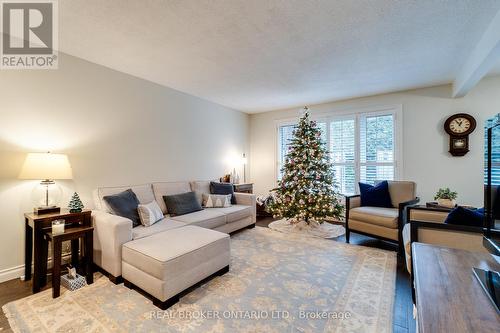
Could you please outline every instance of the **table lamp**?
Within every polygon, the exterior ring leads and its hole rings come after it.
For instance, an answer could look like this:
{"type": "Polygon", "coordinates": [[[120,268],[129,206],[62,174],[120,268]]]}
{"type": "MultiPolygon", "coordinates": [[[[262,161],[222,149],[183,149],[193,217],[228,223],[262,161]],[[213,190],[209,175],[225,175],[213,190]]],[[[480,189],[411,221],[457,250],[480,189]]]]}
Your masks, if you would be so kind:
{"type": "Polygon", "coordinates": [[[245,153],[243,153],[243,156],[241,161],[243,165],[244,177],[244,178],[243,182],[246,183],[246,169],[247,159],[245,153]]]}
{"type": "Polygon", "coordinates": [[[41,180],[41,185],[46,186],[45,197],[45,206],[35,207],[33,211],[37,214],[44,214],[57,212],[61,211],[59,206],[49,205],[49,185],[55,184],[54,180],[72,179],[72,170],[67,155],[61,154],[53,154],[49,152],[45,153],[28,153],[18,178],[20,179],[33,180],[41,180]]]}

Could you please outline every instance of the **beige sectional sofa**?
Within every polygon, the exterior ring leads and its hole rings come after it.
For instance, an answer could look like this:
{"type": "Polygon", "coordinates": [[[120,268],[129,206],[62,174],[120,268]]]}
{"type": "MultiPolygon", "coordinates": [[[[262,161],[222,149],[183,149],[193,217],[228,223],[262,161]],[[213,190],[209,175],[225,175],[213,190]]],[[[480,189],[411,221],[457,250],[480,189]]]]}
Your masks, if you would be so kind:
{"type": "Polygon", "coordinates": [[[162,308],[167,307],[177,301],[179,293],[196,283],[214,274],[227,272],[230,258],[228,233],[247,227],[255,227],[256,217],[256,206],[255,195],[235,192],[236,204],[226,208],[210,208],[184,215],[170,217],[162,196],[194,191],[201,204],[202,193],[209,193],[209,181],[194,181],[192,182],[159,182],[150,184],[116,187],[102,187],[94,191],[94,199],[96,207],[92,214],[94,227],[94,263],[108,273],[111,280],[116,283],[120,282],[122,275],[128,286],[136,285],[156,298],[155,304],[162,308]],[[131,220],[113,214],[103,199],[104,196],[115,194],[131,188],[142,205],[156,201],[164,213],[164,219],[148,227],[140,226],[133,228],[131,220]]]}

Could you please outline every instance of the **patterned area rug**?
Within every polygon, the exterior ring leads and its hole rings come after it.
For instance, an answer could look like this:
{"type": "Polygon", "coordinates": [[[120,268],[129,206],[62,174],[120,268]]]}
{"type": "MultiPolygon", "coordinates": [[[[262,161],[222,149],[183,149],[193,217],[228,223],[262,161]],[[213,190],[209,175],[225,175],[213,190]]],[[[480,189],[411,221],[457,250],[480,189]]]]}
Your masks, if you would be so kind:
{"type": "Polygon", "coordinates": [[[94,284],[73,292],[66,291],[57,299],[51,299],[51,289],[10,303],[2,307],[14,332],[249,332],[391,332],[396,269],[396,254],[392,252],[347,244],[334,241],[280,233],[266,228],[257,227],[234,235],[231,243],[232,259],[230,272],[220,277],[215,278],[184,296],[180,302],[166,311],[161,311],[142,295],[121,285],[114,285],[105,277],[99,278],[94,284]]]}

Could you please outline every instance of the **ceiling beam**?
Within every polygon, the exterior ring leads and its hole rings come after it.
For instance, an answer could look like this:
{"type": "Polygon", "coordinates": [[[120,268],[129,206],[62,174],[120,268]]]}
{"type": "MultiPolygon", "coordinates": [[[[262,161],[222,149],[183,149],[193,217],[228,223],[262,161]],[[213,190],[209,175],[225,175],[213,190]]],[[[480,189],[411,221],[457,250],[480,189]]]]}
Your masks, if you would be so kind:
{"type": "Polygon", "coordinates": [[[472,51],[466,63],[457,76],[453,84],[453,97],[456,98],[465,96],[500,60],[500,10],[495,16],[474,49],[472,51]]]}

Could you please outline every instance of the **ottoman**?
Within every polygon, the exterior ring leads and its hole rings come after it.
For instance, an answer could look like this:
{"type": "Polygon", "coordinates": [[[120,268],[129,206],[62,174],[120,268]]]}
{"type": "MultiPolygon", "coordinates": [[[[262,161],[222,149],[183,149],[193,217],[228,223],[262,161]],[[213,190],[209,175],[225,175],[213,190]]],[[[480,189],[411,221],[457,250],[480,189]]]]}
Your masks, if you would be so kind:
{"type": "Polygon", "coordinates": [[[165,309],[178,302],[180,293],[201,281],[215,274],[221,275],[229,271],[230,255],[230,239],[228,234],[195,226],[187,226],[173,229],[129,242],[122,246],[122,275],[125,281],[125,285],[129,288],[135,286],[153,296],[153,303],[161,309],[165,309]]]}

